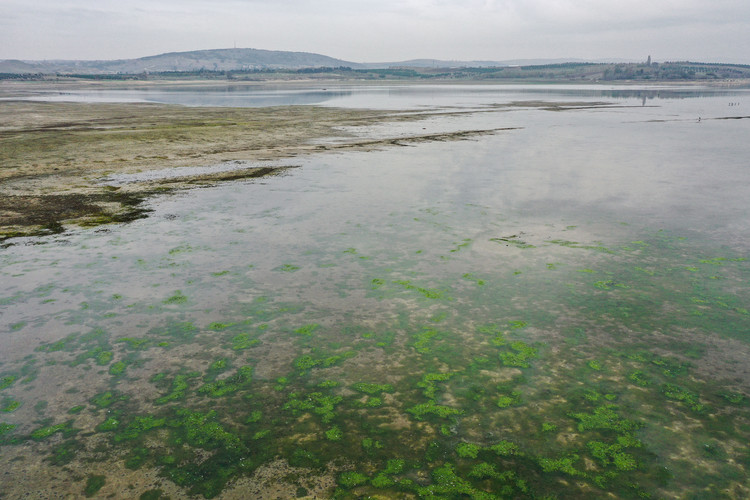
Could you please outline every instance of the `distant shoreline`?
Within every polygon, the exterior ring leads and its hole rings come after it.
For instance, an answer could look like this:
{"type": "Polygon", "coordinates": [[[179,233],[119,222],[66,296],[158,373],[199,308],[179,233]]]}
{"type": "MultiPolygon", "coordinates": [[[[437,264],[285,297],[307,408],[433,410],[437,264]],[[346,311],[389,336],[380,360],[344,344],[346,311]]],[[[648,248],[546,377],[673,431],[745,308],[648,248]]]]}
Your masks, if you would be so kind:
{"type": "Polygon", "coordinates": [[[150,71],[146,70],[119,72],[91,66],[74,70],[55,71],[48,69],[35,71],[34,66],[26,65],[21,70],[8,61],[0,61],[0,80],[35,82],[55,81],[59,83],[76,81],[133,83],[138,82],[160,82],[167,81],[172,83],[192,81],[247,83],[332,81],[361,82],[401,82],[521,83],[557,83],[644,84],[713,83],[727,85],[747,85],[750,80],[750,65],[688,62],[640,63],[563,63],[521,66],[444,67],[396,66],[384,68],[328,67],[307,67],[294,69],[272,68],[249,69],[150,71]]]}

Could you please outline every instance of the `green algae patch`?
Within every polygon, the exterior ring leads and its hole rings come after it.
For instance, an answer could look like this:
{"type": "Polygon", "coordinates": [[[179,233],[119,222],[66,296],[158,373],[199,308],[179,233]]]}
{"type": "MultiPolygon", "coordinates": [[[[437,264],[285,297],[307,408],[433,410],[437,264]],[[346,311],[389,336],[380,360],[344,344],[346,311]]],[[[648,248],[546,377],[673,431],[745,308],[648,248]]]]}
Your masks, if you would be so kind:
{"type": "Polygon", "coordinates": [[[514,391],[507,395],[503,395],[498,398],[496,405],[500,408],[507,408],[521,404],[521,393],[518,391],[514,391]]]}
{"type": "Polygon", "coordinates": [[[417,352],[421,354],[426,354],[431,352],[434,340],[444,335],[443,332],[425,326],[422,330],[413,335],[414,339],[412,345],[417,352]]]}
{"type": "Polygon", "coordinates": [[[512,442],[503,440],[489,447],[489,449],[499,456],[504,457],[515,455],[519,454],[520,450],[519,446],[512,442]]]}
{"type": "Polygon", "coordinates": [[[89,475],[86,484],[84,488],[84,494],[87,498],[95,496],[99,491],[106,483],[106,477],[102,475],[89,475]]]}
{"type": "Polygon", "coordinates": [[[425,373],[423,376],[421,381],[417,383],[417,387],[423,389],[422,394],[429,399],[435,399],[439,386],[435,383],[440,382],[445,382],[451,379],[454,375],[454,373],[425,373]]]}
{"type": "Polygon", "coordinates": [[[445,291],[436,289],[431,289],[414,285],[408,280],[397,280],[392,282],[401,286],[406,290],[415,291],[419,293],[423,296],[428,299],[437,300],[445,299],[450,301],[450,297],[447,296],[445,291]]]}
{"type": "Polygon", "coordinates": [[[275,269],[275,270],[283,272],[294,272],[298,271],[301,267],[291,264],[287,263],[275,269]]]}
{"type": "Polygon", "coordinates": [[[11,433],[17,426],[17,424],[13,424],[1,423],[0,421],[0,439],[1,439],[6,435],[11,433]]]}
{"type": "Polygon", "coordinates": [[[376,395],[380,394],[384,392],[393,392],[394,388],[392,385],[388,384],[367,383],[363,382],[359,382],[352,385],[352,389],[358,392],[370,395],[376,395]]]}
{"type": "Polygon", "coordinates": [[[106,391],[96,395],[90,400],[92,404],[100,408],[107,408],[116,403],[120,401],[124,401],[128,399],[128,396],[124,394],[121,394],[115,391],[106,391]]]}
{"type": "Polygon", "coordinates": [[[72,421],[73,420],[51,426],[41,427],[31,432],[29,436],[34,440],[39,441],[44,440],[57,433],[61,433],[65,436],[69,436],[78,432],[77,430],[72,427],[72,421]]]}
{"type": "Polygon", "coordinates": [[[582,476],[584,473],[576,469],[574,464],[579,461],[580,457],[574,453],[573,455],[554,459],[545,457],[538,458],[538,463],[543,472],[547,473],[556,472],[562,473],[571,476],[582,476]]]}
{"type": "Polygon", "coordinates": [[[21,402],[14,400],[10,400],[3,402],[2,408],[0,408],[0,411],[7,413],[10,413],[16,411],[21,406],[21,402]]]}
{"type": "Polygon", "coordinates": [[[139,438],[144,433],[153,429],[165,426],[167,422],[167,418],[157,418],[150,416],[136,416],[122,431],[118,432],[114,436],[114,441],[118,442],[126,440],[133,440],[139,438]]]}
{"type": "Polygon", "coordinates": [[[110,375],[114,376],[118,376],[122,375],[125,371],[128,365],[126,362],[121,361],[117,361],[110,366],[109,371],[110,375]]]}
{"type": "Polygon", "coordinates": [[[500,353],[499,356],[504,366],[523,368],[529,368],[530,364],[529,361],[537,358],[538,349],[529,345],[522,341],[514,341],[509,344],[510,350],[500,353]]]}
{"type": "Polygon", "coordinates": [[[536,248],[535,245],[527,243],[519,238],[519,235],[513,235],[506,237],[491,238],[488,240],[505,246],[512,246],[517,248],[524,249],[536,248]]]}
{"type": "Polygon", "coordinates": [[[342,486],[349,489],[365,484],[369,481],[368,476],[358,472],[348,471],[350,472],[345,472],[340,475],[337,482],[342,486]]]}
{"type": "Polygon", "coordinates": [[[216,331],[220,331],[225,329],[233,325],[233,323],[212,322],[206,327],[210,330],[216,331]]]}
{"type": "Polygon", "coordinates": [[[197,374],[176,374],[169,388],[169,393],[156,399],[154,404],[161,405],[184,398],[189,387],[188,379],[197,377],[197,374]]]}
{"type": "Polygon", "coordinates": [[[169,426],[178,429],[181,435],[190,445],[206,449],[214,449],[220,447],[230,451],[240,452],[245,448],[237,436],[225,430],[223,426],[216,421],[217,412],[212,410],[206,413],[196,412],[185,409],[181,409],[176,412],[176,419],[168,421],[169,426]]]}
{"type": "Polygon", "coordinates": [[[113,416],[111,416],[97,426],[96,429],[100,432],[112,432],[116,430],[120,426],[121,422],[120,418],[113,416]]]}
{"type": "Polygon", "coordinates": [[[476,458],[481,450],[481,446],[471,443],[464,442],[458,444],[455,449],[456,453],[463,458],[476,458]]]}
{"type": "Polygon", "coordinates": [[[231,348],[236,351],[241,350],[248,349],[257,345],[260,343],[260,340],[251,337],[250,333],[240,333],[232,338],[231,341],[232,345],[231,348]]]}
{"type": "Polygon", "coordinates": [[[317,367],[326,368],[333,366],[345,360],[356,356],[356,351],[347,351],[342,353],[320,358],[315,358],[310,355],[304,355],[298,358],[293,361],[294,368],[298,371],[299,375],[304,375],[312,369],[317,367]]]}
{"type": "Polygon", "coordinates": [[[334,425],[333,427],[325,432],[326,439],[330,441],[340,441],[343,437],[343,431],[338,426],[334,425]]]}
{"type": "Polygon", "coordinates": [[[6,375],[1,378],[0,379],[0,390],[3,390],[11,386],[17,379],[18,381],[18,377],[14,375],[6,375]]]}
{"type": "Polygon", "coordinates": [[[629,433],[641,427],[641,423],[622,417],[615,411],[618,407],[612,404],[606,404],[594,409],[593,413],[571,413],[571,417],[579,421],[578,428],[579,431],[593,430],[611,430],[620,433],[629,433]]]}
{"type": "Polygon", "coordinates": [[[425,403],[419,404],[405,410],[412,415],[418,420],[424,420],[429,417],[432,416],[445,419],[455,416],[461,415],[465,412],[461,409],[438,404],[431,400],[425,403]]]}
{"type": "Polygon", "coordinates": [[[162,301],[164,305],[181,305],[187,303],[188,297],[184,295],[180,290],[176,290],[174,294],[167,298],[162,301]]]}
{"type": "Polygon", "coordinates": [[[313,333],[321,326],[316,323],[312,324],[308,324],[298,328],[294,330],[295,334],[308,337],[312,337],[313,333]]]}
{"type": "Polygon", "coordinates": [[[335,395],[328,395],[321,392],[314,392],[309,394],[291,393],[289,396],[289,400],[284,404],[283,409],[290,412],[293,416],[298,416],[304,413],[308,413],[318,415],[323,423],[330,423],[336,416],[335,407],[343,401],[343,397],[335,395]]]}
{"type": "Polygon", "coordinates": [[[205,384],[198,389],[199,393],[207,395],[214,398],[226,396],[248,386],[252,380],[253,367],[249,366],[242,366],[235,374],[230,377],[205,384]]]}
{"type": "Polygon", "coordinates": [[[128,349],[135,350],[141,350],[146,349],[150,344],[149,339],[124,337],[115,341],[118,343],[125,343],[128,349]]]}

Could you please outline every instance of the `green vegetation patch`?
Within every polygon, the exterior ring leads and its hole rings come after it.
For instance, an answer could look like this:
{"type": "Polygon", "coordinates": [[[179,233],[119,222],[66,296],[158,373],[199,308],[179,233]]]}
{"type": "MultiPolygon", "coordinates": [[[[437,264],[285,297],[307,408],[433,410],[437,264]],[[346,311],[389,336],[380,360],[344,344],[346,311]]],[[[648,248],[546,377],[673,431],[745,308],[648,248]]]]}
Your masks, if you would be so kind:
{"type": "Polygon", "coordinates": [[[352,385],[352,389],[358,392],[370,395],[376,395],[380,394],[384,392],[393,392],[394,389],[392,385],[388,384],[367,383],[363,382],[359,382],[352,385]]]}
{"type": "Polygon", "coordinates": [[[119,401],[124,401],[128,399],[128,395],[120,394],[115,391],[106,391],[96,395],[91,399],[91,403],[100,408],[106,408],[119,401]]]}
{"type": "Polygon", "coordinates": [[[605,405],[595,408],[593,413],[572,413],[569,415],[579,421],[578,427],[579,431],[594,430],[611,430],[620,433],[630,433],[639,428],[641,424],[635,421],[619,416],[616,411],[617,406],[613,404],[605,404],[605,405]]]}
{"type": "Polygon", "coordinates": [[[156,418],[149,415],[147,416],[136,416],[122,431],[115,434],[114,438],[115,442],[138,439],[137,438],[142,434],[152,429],[165,426],[167,422],[167,418],[156,418]]]}
{"type": "Polygon", "coordinates": [[[30,437],[35,440],[39,441],[44,440],[57,433],[62,433],[65,437],[74,434],[78,431],[72,427],[72,420],[63,423],[39,428],[30,433],[30,437]]]}
{"type": "Polygon", "coordinates": [[[197,374],[191,373],[189,374],[179,374],[175,376],[170,387],[170,392],[167,394],[156,399],[155,402],[158,406],[166,403],[184,398],[189,387],[188,379],[197,377],[197,374]]]}
{"type": "Polygon", "coordinates": [[[212,382],[207,383],[197,390],[199,393],[206,394],[212,397],[221,397],[235,392],[248,386],[252,380],[253,366],[243,366],[237,370],[235,374],[230,377],[212,382]]]}
{"type": "Polygon", "coordinates": [[[449,418],[453,416],[461,415],[464,413],[462,409],[437,404],[432,400],[425,403],[419,404],[407,409],[406,411],[414,416],[418,420],[423,420],[429,416],[435,416],[439,418],[449,418]]]}
{"type": "Polygon", "coordinates": [[[127,367],[127,363],[123,361],[117,361],[110,366],[109,371],[110,375],[117,376],[122,375],[126,369],[127,367]]]}
{"type": "Polygon", "coordinates": [[[330,423],[335,417],[337,413],[334,412],[335,406],[343,401],[342,396],[328,395],[319,392],[315,392],[304,395],[297,393],[293,393],[289,395],[289,399],[282,408],[289,411],[296,416],[306,412],[320,416],[322,423],[330,423]]]}
{"type": "Polygon", "coordinates": [[[506,366],[524,368],[530,368],[529,360],[537,358],[538,352],[537,348],[533,347],[522,341],[514,341],[509,344],[510,350],[500,353],[499,356],[502,362],[506,366]]]}
{"type": "Polygon", "coordinates": [[[163,300],[163,304],[168,305],[179,305],[187,303],[188,297],[184,295],[180,290],[176,290],[174,294],[167,298],[163,300]]]}
{"type": "Polygon", "coordinates": [[[404,289],[412,291],[416,291],[425,297],[425,298],[437,300],[442,299],[450,299],[443,290],[425,288],[414,285],[408,280],[397,280],[392,283],[394,283],[403,287],[404,289]]]}
{"type": "Polygon", "coordinates": [[[294,330],[294,334],[310,337],[312,337],[312,335],[321,325],[314,323],[312,324],[308,324],[298,328],[294,330]]]}
{"type": "Polygon", "coordinates": [[[106,477],[102,475],[89,475],[84,489],[84,495],[87,497],[92,497],[97,494],[102,487],[106,484],[106,477]]]}
{"type": "Polygon", "coordinates": [[[240,333],[232,338],[232,349],[236,351],[236,350],[240,350],[247,349],[254,346],[259,344],[260,340],[251,337],[250,333],[240,333]]]}

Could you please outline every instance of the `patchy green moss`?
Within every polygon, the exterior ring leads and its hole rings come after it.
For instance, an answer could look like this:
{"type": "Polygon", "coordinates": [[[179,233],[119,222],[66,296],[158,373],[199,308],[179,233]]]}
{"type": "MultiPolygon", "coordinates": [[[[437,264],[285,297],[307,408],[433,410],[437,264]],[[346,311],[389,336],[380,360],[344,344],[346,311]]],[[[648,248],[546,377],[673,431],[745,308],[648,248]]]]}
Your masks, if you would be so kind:
{"type": "Polygon", "coordinates": [[[380,394],[383,392],[393,392],[394,389],[392,385],[388,384],[367,383],[363,382],[358,382],[351,386],[355,391],[370,395],[375,395],[380,394]]]}
{"type": "Polygon", "coordinates": [[[350,471],[341,474],[338,478],[337,482],[342,486],[350,489],[367,483],[369,480],[368,476],[365,475],[358,472],[350,471]]]}
{"type": "Polygon", "coordinates": [[[538,463],[542,470],[547,473],[554,472],[560,472],[572,476],[579,476],[584,474],[573,466],[579,459],[578,455],[573,454],[573,455],[556,459],[554,459],[543,457],[538,458],[538,463]]]}
{"type": "Polygon", "coordinates": [[[283,409],[289,411],[296,416],[302,413],[311,413],[320,416],[323,423],[329,423],[336,415],[334,411],[335,407],[344,399],[340,396],[326,395],[320,392],[314,392],[303,396],[298,393],[293,393],[289,395],[289,400],[283,407],[283,409]]]}
{"type": "Polygon", "coordinates": [[[642,426],[638,422],[622,417],[616,413],[617,406],[610,404],[605,405],[595,408],[593,413],[572,413],[571,416],[579,421],[578,427],[579,431],[594,430],[611,430],[620,433],[629,433],[642,426]]]}
{"type": "Polygon", "coordinates": [[[507,395],[501,395],[498,399],[496,404],[500,408],[506,408],[519,405],[521,402],[521,393],[518,391],[514,391],[507,395]]]}
{"type": "Polygon", "coordinates": [[[420,404],[407,409],[406,411],[414,416],[418,420],[423,420],[429,416],[435,416],[439,418],[446,418],[463,414],[463,410],[447,406],[437,404],[432,399],[426,403],[420,404]]]}
{"type": "Polygon", "coordinates": [[[117,376],[122,375],[127,367],[127,363],[126,363],[122,361],[117,361],[110,366],[109,371],[110,375],[117,376]]]}
{"type": "Polygon", "coordinates": [[[522,341],[514,341],[509,344],[509,346],[512,351],[501,352],[499,355],[502,362],[505,366],[524,368],[530,367],[529,360],[536,358],[538,350],[522,341]]]}
{"type": "Polygon", "coordinates": [[[97,425],[96,429],[101,432],[111,432],[116,430],[119,426],[121,422],[119,418],[114,416],[111,416],[101,423],[102,424],[97,425]]]}
{"type": "Polygon", "coordinates": [[[179,305],[187,303],[188,297],[182,294],[181,290],[177,290],[173,295],[162,301],[166,305],[179,305]]]}
{"type": "Polygon", "coordinates": [[[602,366],[600,361],[596,360],[590,360],[587,364],[587,366],[593,370],[597,371],[601,371],[602,370],[602,366]]]}
{"type": "Polygon", "coordinates": [[[116,342],[121,343],[125,343],[129,349],[136,350],[141,350],[147,348],[150,343],[149,339],[137,338],[125,337],[117,340],[116,342]]]}
{"type": "Polygon", "coordinates": [[[91,399],[91,403],[100,408],[106,408],[119,401],[124,401],[128,399],[127,395],[122,395],[114,391],[106,391],[96,395],[91,399]]]}
{"type": "Polygon", "coordinates": [[[0,378],[0,390],[3,390],[11,386],[18,378],[17,376],[11,375],[7,375],[0,378]]]}
{"type": "Polygon", "coordinates": [[[115,442],[137,439],[142,434],[152,429],[165,426],[167,422],[167,418],[158,418],[148,415],[146,416],[137,416],[121,431],[115,434],[114,438],[115,442]]]}
{"type": "Polygon", "coordinates": [[[188,380],[197,376],[193,374],[179,374],[174,377],[171,385],[169,393],[156,399],[154,404],[161,405],[173,401],[185,398],[186,392],[189,388],[188,380]]]}
{"type": "Polygon", "coordinates": [[[420,332],[414,334],[414,341],[412,345],[416,351],[422,354],[430,353],[432,340],[442,335],[440,331],[425,326],[420,332]]]}
{"type": "Polygon", "coordinates": [[[325,432],[326,438],[330,441],[340,441],[343,437],[343,431],[338,426],[334,425],[333,427],[325,432]]]}
{"type": "Polygon", "coordinates": [[[417,286],[413,285],[410,281],[406,280],[397,280],[392,283],[398,284],[404,288],[403,289],[416,291],[422,295],[426,298],[435,300],[446,299],[450,299],[443,290],[431,289],[417,286]]]}
{"type": "Polygon", "coordinates": [[[31,438],[38,441],[43,440],[48,438],[54,434],[58,433],[62,433],[67,436],[73,434],[77,431],[71,427],[73,421],[68,421],[63,423],[62,423],[51,426],[42,427],[35,430],[30,434],[31,438]]]}
{"type": "Polygon", "coordinates": [[[212,397],[221,397],[235,392],[248,386],[252,380],[253,367],[249,366],[243,366],[231,377],[204,384],[198,391],[199,393],[206,394],[212,397]]]}
{"type": "Polygon", "coordinates": [[[101,488],[106,484],[106,477],[102,475],[92,475],[94,474],[88,476],[86,484],[84,490],[84,495],[87,497],[92,497],[98,493],[101,488]]]}
{"type": "Polygon", "coordinates": [[[515,455],[519,453],[520,449],[518,445],[509,441],[503,440],[494,445],[490,446],[489,449],[495,453],[500,456],[510,456],[515,455]]]}
{"type": "Polygon", "coordinates": [[[21,402],[14,400],[7,400],[9,401],[3,403],[4,405],[0,411],[7,413],[13,412],[18,409],[21,405],[21,402]]]}
{"type": "Polygon", "coordinates": [[[378,474],[370,480],[370,484],[375,488],[384,489],[391,488],[396,482],[385,474],[378,474]]]}
{"type": "Polygon", "coordinates": [[[1,437],[12,432],[17,426],[17,424],[13,424],[1,423],[0,421],[0,437],[1,437]]]}
{"type": "Polygon", "coordinates": [[[311,324],[304,325],[294,330],[295,334],[304,336],[308,337],[312,337],[313,333],[321,326],[315,322],[311,324]]]}
{"type": "Polygon", "coordinates": [[[700,402],[698,394],[673,384],[664,384],[662,387],[662,392],[666,398],[682,402],[695,412],[701,413],[706,411],[706,406],[700,402]]]}
{"type": "Polygon", "coordinates": [[[456,453],[463,458],[477,458],[478,454],[481,450],[481,447],[477,445],[472,443],[462,442],[457,445],[455,449],[456,453]]]}
{"type": "Polygon", "coordinates": [[[249,333],[240,333],[232,338],[232,350],[240,350],[247,349],[254,346],[259,344],[260,340],[252,338],[249,333]]]}

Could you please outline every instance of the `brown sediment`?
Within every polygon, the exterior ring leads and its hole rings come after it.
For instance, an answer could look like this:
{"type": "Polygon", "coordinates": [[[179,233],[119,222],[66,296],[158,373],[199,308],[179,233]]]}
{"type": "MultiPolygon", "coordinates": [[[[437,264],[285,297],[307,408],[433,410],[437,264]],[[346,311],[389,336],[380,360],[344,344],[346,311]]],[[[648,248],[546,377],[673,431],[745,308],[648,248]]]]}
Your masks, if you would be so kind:
{"type": "Polygon", "coordinates": [[[0,158],[0,239],[21,235],[60,232],[67,223],[88,225],[126,221],[145,216],[148,211],[139,206],[146,198],[156,193],[231,180],[254,178],[273,174],[288,166],[255,166],[240,163],[236,169],[187,175],[170,175],[110,187],[100,182],[103,177],[115,174],[130,174],[190,166],[218,165],[229,161],[266,163],[327,150],[370,150],[384,147],[434,141],[459,140],[508,129],[465,131],[374,139],[355,138],[341,130],[388,122],[416,121],[432,115],[423,111],[412,113],[299,106],[259,108],[198,108],[153,104],[108,104],[5,101],[0,104],[0,144],[3,154],[0,158]]]}
{"type": "MultiPolygon", "coordinates": [[[[289,167],[287,159],[325,151],[363,151],[428,142],[462,140],[514,129],[509,127],[378,137],[356,135],[374,125],[401,122],[413,122],[442,115],[457,115],[529,108],[553,111],[608,106],[606,102],[566,102],[524,101],[492,105],[476,109],[442,108],[414,111],[362,110],[307,106],[283,106],[260,108],[194,107],[143,103],[85,103],[8,100],[0,104],[0,240],[15,236],[61,232],[66,224],[91,225],[132,220],[148,215],[141,203],[154,194],[228,181],[273,175],[289,167]],[[109,175],[139,174],[177,169],[167,175],[145,176],[112,186],[100,181],[109,175]],[[181,167],[225,166],[229,162],[237,162],[236,168],[207,169],[200,173],[179,174],[181,167]]],[[[15,99],[59,89],[49,83],[0,87],[0,97],[15,99]]]]}

